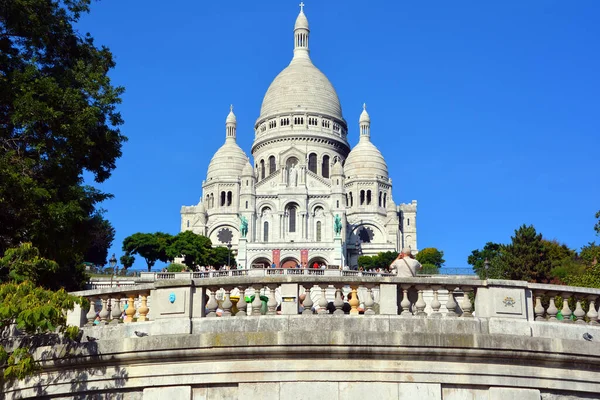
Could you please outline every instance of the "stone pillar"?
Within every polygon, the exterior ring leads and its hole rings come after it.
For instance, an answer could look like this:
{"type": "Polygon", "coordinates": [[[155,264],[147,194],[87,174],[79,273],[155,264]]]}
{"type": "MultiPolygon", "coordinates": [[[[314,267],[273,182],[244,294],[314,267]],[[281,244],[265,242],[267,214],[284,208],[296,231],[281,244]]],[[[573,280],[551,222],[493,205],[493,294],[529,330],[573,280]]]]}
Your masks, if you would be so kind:
{"type": "Polygon", "coordinates": [[[238,265],[243,266],[244,269],[248,269],[251,267],[246,263],[248,262],[247,255],[247,238],[240,237],[239,239],[238,246],[238,252],[237,259],[238,265]]]}
{"type": "Polygon", "coordinates": [[[398,315],[397,295],[398,289],[397,284],[380,284],[380,315],[398,315]]]}
{"type": "Polygon", "coordinates": [[[281,310],[281,315],[297,315],[299,310],[298,303],[298,284],[293,284],[281,284],[280,288],[282,297],[281,310]]]}
{"type": "Polygon", "coordinates": [[[344,259],[342,242],[342,238],[340,237],[335,237],[334,240],[334,255],[333,259],[334,263],[340,266],[344,266],[344,259]]]}

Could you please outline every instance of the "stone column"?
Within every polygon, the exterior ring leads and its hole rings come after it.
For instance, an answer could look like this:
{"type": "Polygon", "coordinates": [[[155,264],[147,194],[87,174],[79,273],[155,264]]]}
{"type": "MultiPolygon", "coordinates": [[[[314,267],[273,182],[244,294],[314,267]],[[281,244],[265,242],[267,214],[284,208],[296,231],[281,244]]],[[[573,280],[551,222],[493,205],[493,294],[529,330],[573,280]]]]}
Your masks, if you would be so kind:
{"type": "Polygon", "coordinates": [[[239,239],[238,246],[238,253],[237,260],[238,264],[242,266],[246,269],[247,269],[251,266],[247,265],[247,261],[248,263],[247,254],[247,238],[240,237],[239,239]]]}

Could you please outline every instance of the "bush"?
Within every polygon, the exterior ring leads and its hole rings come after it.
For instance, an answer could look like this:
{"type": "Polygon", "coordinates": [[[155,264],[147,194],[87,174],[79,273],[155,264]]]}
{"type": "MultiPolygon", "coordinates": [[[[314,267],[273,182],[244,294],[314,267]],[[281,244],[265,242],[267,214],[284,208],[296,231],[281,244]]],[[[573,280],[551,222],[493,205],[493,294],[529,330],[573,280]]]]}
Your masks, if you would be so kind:
{"type": "Polygon", "coordinates": [[[168,272],[185,272],[187,269],[186,265],[173,263],[168,266],[167,269],[168,272]]]}

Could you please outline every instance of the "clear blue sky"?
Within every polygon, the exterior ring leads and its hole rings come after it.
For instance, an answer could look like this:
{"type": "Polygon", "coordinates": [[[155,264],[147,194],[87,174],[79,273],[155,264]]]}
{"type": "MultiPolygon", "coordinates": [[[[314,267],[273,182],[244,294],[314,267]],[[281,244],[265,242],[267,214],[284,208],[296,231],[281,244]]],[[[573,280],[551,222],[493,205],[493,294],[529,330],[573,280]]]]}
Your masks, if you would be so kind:
{"type": "MultiPolygon", "coordinates": [[[[466,256],[489,241],[506,242],[520,224],[533,224],[546,238],[559,240],[576,249],[597,238],[593,230],[594,214],[600,207],[599,151],[600,139],[600,3],[596,1],[478,1],[438,2],[305,0],[311,31],[311,56],[316,66],[326,74],[338,92],[349,128],[352,147],[358,140],[358,119],[363,101],[367,103],[372,122],[372,139],[386,158],[393,183],[393,196],[396,203],[418,200],[418,248],[437,247],[445,252],[448,267],[467,267],[466,256]]],[[[103,0],[92,4],[92,13],[82,19],[79,29],[111,49],[118,65],[111,75],[114,82],[127,88],[120,108],[126,122],[121,131],[129,138],[114,174],[101,188],[116,196],[102,205],[117,232],[112,251],[119,257],[122,238],[139,231],[177,233],[180,225],[179,207],[198,203],[209,160],[225,139],[225,118],[233,102],[238,122],[238,143],[249,154],[262,99],[271,81],[292,59],[293,25],[299,9],[296,0],[204,2],[184,2],[103,0]]],[[[143,260],[138,260],[135,267],[145,267],[143,260]]]]}

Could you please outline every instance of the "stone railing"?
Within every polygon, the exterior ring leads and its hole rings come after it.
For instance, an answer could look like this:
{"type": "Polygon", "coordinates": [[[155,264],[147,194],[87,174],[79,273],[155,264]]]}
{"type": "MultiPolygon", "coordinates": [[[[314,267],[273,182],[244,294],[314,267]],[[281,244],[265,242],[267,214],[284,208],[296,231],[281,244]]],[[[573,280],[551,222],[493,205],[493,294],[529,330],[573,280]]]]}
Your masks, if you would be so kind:
{"type": "Polygon", "coordinates": [[[580,324],[588,323],[594,325],[598,324],[598,312],[596,303],[600,295],[600,289],[580,288],[576,287],[552,285],[540,284],[529,284],[528,287],[532,292],[534,304],[535,321],[558,321],[560,316],[561,322],[574,322],[580,324]],[[556,299],[562,302],[562,306],[559,311],[556,305],[556,299]]]}

